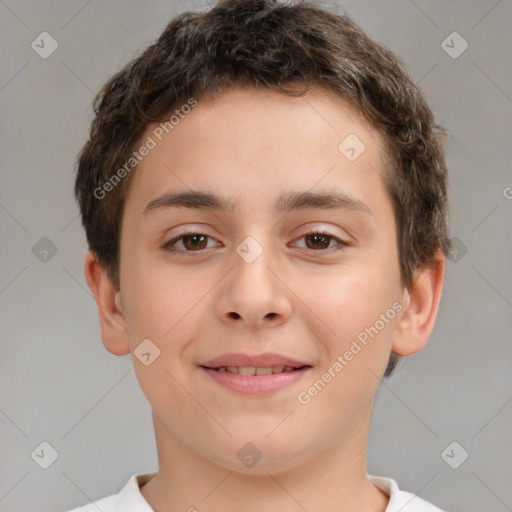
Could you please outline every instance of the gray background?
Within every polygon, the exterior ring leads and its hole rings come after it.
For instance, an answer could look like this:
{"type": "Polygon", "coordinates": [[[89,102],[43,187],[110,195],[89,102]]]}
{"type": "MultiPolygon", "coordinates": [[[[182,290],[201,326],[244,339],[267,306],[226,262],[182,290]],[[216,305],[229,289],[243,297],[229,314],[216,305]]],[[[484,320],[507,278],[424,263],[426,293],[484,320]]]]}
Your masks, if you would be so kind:
{"type": "MultiPolygon", "coordinates": [[[[1,231],[0,301],[2,316],[0,411],[0,511],[61,511],[119,491],[132,474],[158,468],[149,406],[136,381],[130,356],[116,357],[103,349],[95,305],[82,273],[86,246],[72,195],[75,156],[85,141],[92,116],[92,95],[111,74],[157,37],[175,12],[206,9],[205,1],[26,1],[0,0],[1,65],[0,69],[1,147],[0,227],[1,231]],[[50,57],[44,60],[30,47],[33,40],[45,30],[60,44],[50,57]],[[54,447],[59,457],[48,469],[42,469],[30,455],[44,440],[54,447]],[[45,236],[58,248],[42,262],[33,248],[45,236]]],[[[369,444],[368,473],[396,478],[400,487],[415,493],[449,511],[512,510],[511,376],[512,288],[512,198],[512,174],[510,164],[512,106],[511,1],[369,0],[340,2],[330,8],[341,13],[345,11],[373,37],[400,54],[430,101],[438,121],[450,130],[453,138],[447,154],[450,172],[451,230],[459,250],[448,265],[445,289],[437,324],[427,349],[402,363],[397,373],[380,387],[369,444]],[[440,44],[455,30],[470,44],[459,58],[449,56],[440,44]],[[461,446],[450,452],[452,464],[460,459],[463,448],[470,456],[458,469],[452,469],[440,455],[453,440],[461,446]]]]}

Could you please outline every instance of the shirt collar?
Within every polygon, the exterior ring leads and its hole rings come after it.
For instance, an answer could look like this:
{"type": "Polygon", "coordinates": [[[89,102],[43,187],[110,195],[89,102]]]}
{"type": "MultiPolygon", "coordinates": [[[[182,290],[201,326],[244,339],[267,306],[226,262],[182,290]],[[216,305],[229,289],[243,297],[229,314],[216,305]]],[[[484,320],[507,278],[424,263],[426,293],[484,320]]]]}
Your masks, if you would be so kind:
{"type": "MultiPolygon", "coordinates": [[[[142,495],[140,488],[152,478],[156,475],[157,471],[153,472],[132,475],[128,482],[118,495],[116,505],[116,512],[155,512],[142,495]]],[[[386,512],[391,512],[399,510],[407,504],[409,500],[404,499],[403,493],[400,493],[398,486],[395,480],[389,478],[367,475],[369,480],[390,497],[386,512]]]]}
{"type": "Polygon", "coordinates": [[[128,482],[118,495],[115,510],[117,512],[154,512],[154,511],[145,499],[139,488],[149,481],[158,472],[154,472],[139,474],[135,474],[131,476],[128,482]]]}

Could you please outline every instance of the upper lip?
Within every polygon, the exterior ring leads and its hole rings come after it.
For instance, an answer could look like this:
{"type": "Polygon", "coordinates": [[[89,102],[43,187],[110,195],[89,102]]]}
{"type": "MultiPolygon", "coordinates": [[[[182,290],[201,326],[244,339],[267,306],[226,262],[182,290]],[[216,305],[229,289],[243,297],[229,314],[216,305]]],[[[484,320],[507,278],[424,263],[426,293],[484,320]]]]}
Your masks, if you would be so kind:
{"type": "Polygon", "coordinates": [[[240,353],[229,353],[214,358],[198,365],[211,368],[217,368],[226,366],[245,367],[250,367],[265,368],[275,366],[291,366],[295,368],[299,368],[303,366],[312,366],[306,363],[296,360],[274,353],[266,353],[258,355],[252,355],[240,353]]]}

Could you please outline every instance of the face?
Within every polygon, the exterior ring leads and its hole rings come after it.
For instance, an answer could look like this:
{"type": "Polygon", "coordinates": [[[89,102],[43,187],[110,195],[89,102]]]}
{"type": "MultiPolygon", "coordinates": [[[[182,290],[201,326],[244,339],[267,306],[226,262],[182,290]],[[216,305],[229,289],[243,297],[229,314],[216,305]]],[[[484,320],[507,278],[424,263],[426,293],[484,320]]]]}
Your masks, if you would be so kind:
{"type": "Polygon", "coordinates": [[[392,347],[394,331],[404,297],[400,282],[396,226],[390,201],[382,181],[382,142],[377,132],[367,125],[352,109],[329,94],[318,91],[297,99],[272,92],[241,89],[225,91],[215,99],[202,100],[167,134],[153,124],[146,132],[157,144],[139,164],[126,201],[121,233],[120,290],[118,295],[137,378],[153,410],[155,426],[167,443],[184,446],[211,462],[236,471],[258,473],[284,471],[322,454],[331,453],[348,440],[353,443],[365,437],[375,395],[392,347]],[[287,359],[307,368],[273,375],[240,376],[203,367],[213,359],[228,354],[255,356],[271,353],[287,359]],[[233,209],[214,208],[191,196],[180,203],[170,194],[204,192],[233,209]],[[246,454],[262,458],[251,469],[246,454]]]}

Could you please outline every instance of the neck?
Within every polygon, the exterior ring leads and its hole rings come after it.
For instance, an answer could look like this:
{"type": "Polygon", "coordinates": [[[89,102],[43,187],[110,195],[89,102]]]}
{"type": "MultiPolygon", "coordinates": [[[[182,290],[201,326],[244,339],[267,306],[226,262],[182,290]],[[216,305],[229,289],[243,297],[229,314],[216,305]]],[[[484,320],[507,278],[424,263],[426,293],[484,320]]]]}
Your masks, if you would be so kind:
{"type": "Polygon", "coordinates": [[[163,424],[157,415],[153,415],[159,458],[159,472],[141,488],[142,495],[156,512],[169,512],[177,510],[209,512],[232,512],[236,511],[255,512],[264,509],[269,512],[294,512],[300,509],[309,511],[336,512],[384,512],[390,498],[368,480],[366,472],[366,451],[369,417],[365,428],[357,428],[349,433],[345,432],[340,441],[336,441],[328,451],[319,453],[314,458],[281,473],[249,474],[235,472],[215,464],[201,456],[179,441],[163,424]]]}

